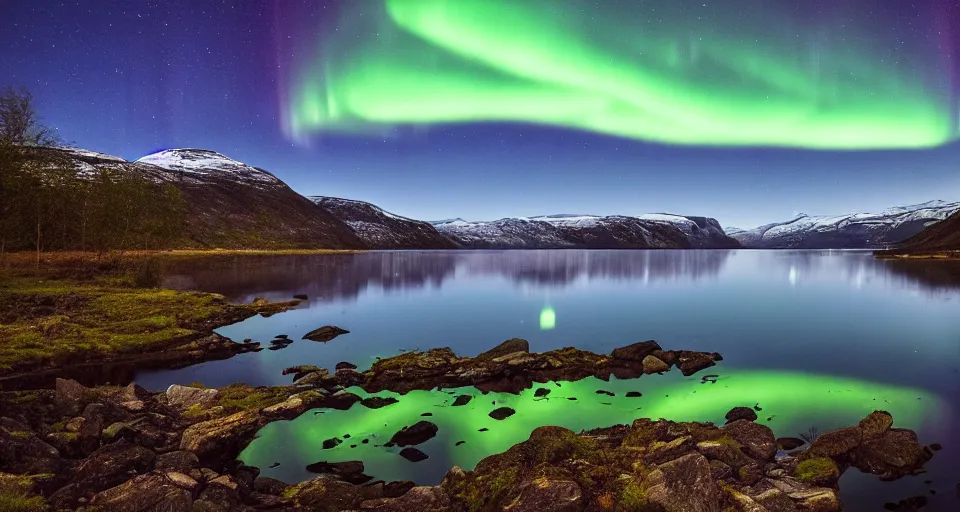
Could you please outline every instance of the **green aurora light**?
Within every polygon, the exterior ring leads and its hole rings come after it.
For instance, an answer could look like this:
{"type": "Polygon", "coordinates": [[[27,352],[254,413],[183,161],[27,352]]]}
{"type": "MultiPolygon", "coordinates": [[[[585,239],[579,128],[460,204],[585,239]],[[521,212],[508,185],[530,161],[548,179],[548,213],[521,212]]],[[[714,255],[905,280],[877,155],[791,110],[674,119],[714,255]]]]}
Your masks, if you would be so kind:
{"type": "Polygon", "coordinates": [[[545,306],[541,311],[539,319],[540,329],[543,330],[550,330],[555,328],[556,324],[556,314],[554,310],[550,306],[545,306]]]}
{"type": "MultiPolygon", "coordinates": [[[[265,426],[239,457],[246,463],[261,468],[262,474],[292,482],[312,477],[304,466],[321,460],[334,461],[363,460],[367,474],[386,481],[412,479],[424,484],[436,484],[453,464],[470,470],[483,458],[527,439],[531,431],[542,425],[560,425],[575,430],[629,423],[638,417],[667,418],[676,421],[711,421],[722,425],[724,414],[735,406],[761,404],[760,422],[769,426],[780,436],[794,436],[816,425],[822,432],[854,423],[877,408],[892,412],[897,426],[916,429],[935,426],[945,403],[933,394],[920,390],[840,377],[802,373],[738,370],[712,384],[700,384],[699,378],[684,378],[676,372],[636,379],[605,382],[595,379],[538,385],[518,395],[491,393],[483,396],[473,388],[457,389],[455,394],[471,394],[476,397],[465,407],[449,407],[455,395],[439,391],[416,391],[403,395],[386,392],[375,396],[395,396],[400,402],[374,411],[358,404],[346,411],[328,410],[321,414],[306,413],[294,421],[278,421],[265,426]],[[377,447],[403,426],[425,419],[439,425],[439,436],[417,447],[430,455],[430,460],[415,464],[398,457],[396,448],[377,447]],[[490,418],[487,413],[499,406],[513,407],[517,413],[501,422],[490,418]],[[343,444],[331,450],[320,449],[324,439],[351,434],[343,444]],[[547,399],[535,399],[532,392],[539,386],[553,390],[547,399]],[[625,398],[624,393],[636,389],[644,394],[639,398],[625,398]],[[598,388],[617,393],[615,398],[596,394],[598,388]],[[429,418],[421,417],[423,412],[433,413],[429,418]],[[371,441],[367,444],[359,444],[364,437],[371,441]],[[276,461],[280,467],[269,468],[276,461]]],[[[356,388],[349,390],[365,397],[372,396],[356,388]]]]}
{"type": "Polygon", "coordinates": [[[558,126],[660,143],[719,146],[770,146],[824,149],[917,148],[938,146],[954,139],[957,134],[949,93],[936,49],[917,42],[905,45],[898,36],[873,36],[854,0],[840,0],[832,15],[848,7],[845,17],[790,22],[790,13],[776,3],[753,0],[733,10],[724,2],[540,0],[370,0],[343,3],[336,29],[322,32],[319,55],[303,63],[287,101],[287,130],[295,136],[328,131],[364,131],[400,125],[489,122],[516,122],[558,126]]]}

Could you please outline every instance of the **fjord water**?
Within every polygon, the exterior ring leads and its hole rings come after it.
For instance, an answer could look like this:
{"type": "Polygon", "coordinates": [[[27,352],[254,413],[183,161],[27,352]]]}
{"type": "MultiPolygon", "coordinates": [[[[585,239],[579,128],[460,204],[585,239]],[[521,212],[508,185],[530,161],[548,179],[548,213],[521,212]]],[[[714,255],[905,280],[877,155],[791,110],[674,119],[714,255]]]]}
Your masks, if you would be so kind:
{"type": "Polygon", "coordinates": [[[177,370],[140,373],[136,381],[152,390],[197,381],[213,387],[241,381],[254,385],[290,384],[282,369],[303,363],[332,368],[338,361],[350,361],[365,370],[375,359],[408,350],[449,346],[459,355],[475,355],[512,336],[528,339],[534,352],[570,345],[600,353],[637,341],[654,338],[666,349],[719,351],[725,361],[705,372],[720,375],[716,383],[701,383],[700,375],[684,378],[677,372],[622,381],[544,384],[553,391],[547,400],[534,399],[532,389],[518,395],[487,394],[468,389],[453,391],[477,396],[467,407],[449,407],[454,395],[443,392],[412,392],[388,407],[374,411],[358,405],[347,411],[313,411],[293,421],[270,424],[240,457],[269,475],[293,482],[311,477],[304,466],[317,461],[364,460],[367,474],[386,480],[407,479],[436,484],[452,464],[470,469],[479,459],[524,440],[537,425],[562,425],[576,430],[629,422],[638,417],[722,422],[724,413],[735,405],[757,406],[759,419],[781,436],[794,436],[814,426],[822,432],[853,423],[876,408],[893,412],[897,426],[917,429],[922,443],[940,442],[944,448],[929,465],[930,473],[878,487],[874,478],[849,472],[841,484],[848,510],[874,510],[885,502],[936,490],[931,510],[955,507],[960,435],[960,270],[954,262],[918,261],[882,262],[861,251],[559,251],[381,252],[348,255],[221,259],[170,270],[167,286],[221,292],[232,300],[287,299],[302,292],[311,299],[298,309],[266,318],[258,317],[218,330],[227,337],[267,342],[282,333],[297,341],[283,350],[254,353],[177,370]],[[431,457],[414,465],[381,445],[395,430],[425,418],[440,426],[439,436],[418,447],[431,457]],[[352,331],[325,344],[299,339],[308,331],[329,323],[352,331]],[[486,415],[504,404],[515,408],[518,414],[501,422],[486,415]],[[540,315],[548,307],[556,314],[553,329],[541,329],[540,315]],[[334,450],[322,450],[323,439],[352,435],[334,450]],[[625,398],[631,389],[643,392],[642,398],[625,398]],[[600,389],[616,393],[613,397],[594,393],[600,389]]]}

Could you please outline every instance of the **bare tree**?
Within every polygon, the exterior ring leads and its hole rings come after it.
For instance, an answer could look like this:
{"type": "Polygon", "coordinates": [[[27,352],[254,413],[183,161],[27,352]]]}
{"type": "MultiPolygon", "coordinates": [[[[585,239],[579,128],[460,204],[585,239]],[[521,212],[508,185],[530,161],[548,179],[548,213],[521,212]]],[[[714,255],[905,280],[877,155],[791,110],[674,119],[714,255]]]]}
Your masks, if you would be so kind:
{"type": "Polygon", "coordinates": [[[0,94],[0,145],[25,147],[38,146],[56,146],[59,141],[54,131],[42,124],[35,110],[32,94],[28,90],[6,87],[0,94]]]}

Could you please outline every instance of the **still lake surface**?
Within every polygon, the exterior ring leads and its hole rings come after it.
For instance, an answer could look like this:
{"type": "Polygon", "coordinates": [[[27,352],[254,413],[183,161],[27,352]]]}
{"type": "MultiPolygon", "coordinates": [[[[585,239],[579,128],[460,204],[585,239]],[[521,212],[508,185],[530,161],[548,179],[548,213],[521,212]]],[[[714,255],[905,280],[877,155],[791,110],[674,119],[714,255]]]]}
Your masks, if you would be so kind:
{"type": "Polygon", "coordinates": [[[166,286],[217,292],[246,303],[257,297],[281,300],[303,293],[311,298],[301,308],[266,318],[256,317],[217,331],[237,341],[249,338],[265,343],[282,333],[297,341],[283,350],[247,354],[177,370],[141,372],[135,381],[158,391],[174,383],[278,385],[291,383],[281,370],[302,363],[331,368],[341,360],[365,369],[376,359],[409,350],[449,346],[459,355],[473,356],[511,337],[527,338],[534,352],[569,346],[601,353],[641,340],[655,339],[666,349],[717,351],[726,359],[707,373],[720,374],[717,384],[702,384],[699,375],[684,379],[678,372],[613,382],[595,380],[543,385],[553,389],[549,400],[534,400],[532,389],[518,395],[466,393],[478,396],[466,407],[450,408],[453,396],[444,392],[416,392],[398,397],[401,402],[375,411],[358,405],[347,411],[313,411],[293,421],[271,423],[240,457],[270,476],[293,482],[313,477],[304,467],[316,461],[364,460],[367,474],[386,480],[410,479],[425,484],[437,483],[454,463],[469,470],[480,459],[526,439],[533,428],[551,423],[576,430],[629,422],[638,417],[722,422],[725,412],[736,405],[759,406],[759,422],[770,426],[778,436],[794,436],[813,427],[823,431],[852,424],[876,408],[892,412],[897,426],[917,429],[922,443],[940,442],[944,448],[928,465],[929,473],[885,485],[852,469],[840,483],[847,510],[878,510],[884,503],[915,495],[928,495],[932,510],[956,510],[960,505],[955,487],[960,477],[960,327],[960,266],[955,262],[893,262],[876,260],[865,251],[565,251],[377,252],[349,255],[223,258],[169,270],[166,286]],[[439,436],[418,447],[431,457],[415,465],[380,445],[402,426],[417,422],[426,411],[440,428],[439,436]],[[326,344],[299,339],[308,331],[329,323],[351,331],[326,344]],[[504,404],[518,412],[504,421],[491,420],[486,413],[504,404]],[[352,436],[332,451],[321,449],[323,439],[352,436]],[[554,325],[541,324],[541,312],[554,311],[554,325]],[[629,390],[642,390],[643,398],[624,398],[629,390]],[[615,392],[614,398],[594,393],[600,389],[615,392]]]}

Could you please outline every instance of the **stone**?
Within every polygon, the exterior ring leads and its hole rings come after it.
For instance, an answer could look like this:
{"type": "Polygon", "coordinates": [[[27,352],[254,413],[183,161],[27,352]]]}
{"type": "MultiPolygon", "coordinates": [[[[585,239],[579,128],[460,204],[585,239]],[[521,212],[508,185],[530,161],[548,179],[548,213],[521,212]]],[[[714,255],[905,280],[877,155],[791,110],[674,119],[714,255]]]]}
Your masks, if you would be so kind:
{"type": "MultiPolygon", "coordinates": [[[[232,511],[237,510],[240,500],[237,483],[229,476],[224,475],[209,481],[200,494],[197,501],[209,502],[205,509],[210,511],[217,510],[232,511]]],[[[193,508],[196,510],[196,501],[193,508]]]]}
{"type": "Polygon", "coordinates": [[[179,450],[159,455],[156,460],[156,469],[177,472],[186,474],[194,469],[199,468],[200,464],[198,457],[194,453],[187,451],[179,450]]]}
{"type": "Polygon", "coordinates": [[[395,481],[384,484],[384,497],[390,498],[394,498],[402,496],[415,487],[417,486],[413,481],[395,481]]]}
{"type": "Polygon", "coordinates": [[[276,479],[268,477],[262,477],[262,476],[255,479],[253,487],[257,492],[272,495],[280,495],[289,487],[286,483],[276,479]]]}
{"type": "Polygon", "coordinates": [[[599,395],[611,396],[611,397],[616,395],[614,394],[616,393],[605,390],[600,389],[602,390],[597,390],[595,393],[599,395]]]}
{"type": "Polygon", "coordinates": [[[405,427],[393,435],[390,440],[385,446],[408,446],[420,444],[436,436],[439,429],[437,425],[427,421],[419,421],[411,426],[405,427]]]}
{"type": "Polygon", "coordinates": [[[646,498],[650,503],[660,506],[666,512],[719,512],[717,491],[712,478],[710,465],[706,458],[698,453],[692,453],[660,465],[648,474],[642,484],[646,498]]]}
{"type": "Polygon", "coordinates": [[[534,397],[539,398],[545,397],[550,394],[551,390],[547,388],[537,388],[534,393],[534,397]]]}
{"type": "Polygon", "coordinates": [[[741,420],[754,421],[758,419],[756,412],[752,408],[739,406],[741,407],[735,407],[728,412],[725,416],[727,423],[731,423],[735,421],[741,420]]]}
{"type": "Polygon", "coordinates": [[[530,481],[526,481],[520,484],[517,489],[518,493],[517,497],[502,510],[512,512],[539,512],[544,511],[567,512],[580,512],[585,506],[581,488],[575,481],[563,479],[551,479],[544,476],[530,481]]]}
{"type": "Polygon", "coordinates": [[[145,408],[145,403],[141,400],[135,400],[131,401],[122,402],[120,405],[125,409],[132,412],[142,412],[145,408]]]}
{"type": "Polygon", "coordinates": [[[360,503],[359,509],[366,511],[389,512],[443,512],[451,509],[451,502],[449,497],[440,487],[416,486],[397,498],[384,498],[372,500],[366,500],[360,503]]]}
{"type": "Polygon", "coordinates": [[[80,412],[93,392],[92,390],[71,379],[56,378],[55,387],[54,402],[56,407],[65,415],[73,416],[80,412]]]}
{"type": "Polygon", "coordinates": [[[399,454],[404,458],[412,462],[419,462],[425,460],[429,458],[425,453],[415,448],[408,447],[401,450],[399,454]]]}
{"type": "Polygon", "coordinates": [[[239,412],[226,417],[206,421],[192,425],[183,432],[179,449],[193,452],[202,460],[208,457],[216,459],[222,458],[225,454],[238,453],[239,446],[248,442],[267,421],[258,411],[249,410],[239,412]]]}
{"type": "Polygon", "coordinates": [[[173,384],[166,390],[166,394],[169,404],[174,407],[187,408],[197,405],[201,407],[209,407],[215,403],[218,393],[217,389],[203,389],[173,384]]]}
{"type": "Polygon", "coordinates": [[[464,394],[457,396],[452,404],[452,406],[456,407],[461,406],[465,406],[472,400],[473,396],[464,394]]]}
{"type": "Polygon", "coordinates": [[[80,416],[73,418],[66,423],[64,429],[67,432],[75,433],[79,433],[80,430],[84,421],[84,418],[80,416]]]}
{"type": "Polygon", "coordinates": [[[778,449],[782,450],[789,451],[795,450],[807,444],[803,439],[791,437],[784,437],[776,439],[778,449]]]}
{"type": "Polygon", "coordinates": [[[769,489],[753,497],[754,501],[765,508],[769,512],[798,512],[796,504],[783,492],[777,489],[769,489]]]}
{"type": "Polygon", "coordinates": [[[842,510],[840,501],[836,491],[832,489],[822,488],[814,488],[809,490],[799,491],[787,494],[791,499],[797,503],[799,509],[804,511],[819,512],[838,512],[842,510]]]}
{"type": "Polygon", "coordinates": [[[302,339],[320,342],[328,342],[341,335],[351,332],[335,326],[331,326],[327,325],[311,331],[304,335],[302,339]]]}
{"type": "Polygon", "coordinates": [[[641,392],[635,391],[628,391],[625,395],[625,397],[630,398],[638,398],[643,396],[641,392]]]}
{"type": "Polygon", "coordinates": [[[649,340],[632,344],[627,346],[614,349],[611,354],[614,359],[626,361],[639,362],[641,363],[646,357],[654,352],[663,350],[656,341],[649,340]]]}
{"type": "Polygon", "coordinates": [[[893,417],[887,411],[874,411],[858,423],[861,430],[863,439],[870,439],[878,437],[888,431],[893,426],[893,417]]]}
{"type": "Polygon", "coordinates": [[[708,354],[696,352],[681,351],[677,361],[677,367],[684,376],[689,376],[716,364],[713,357],[708,354]]]}
{"type": "Polygon", "coordinates": [[[642,363],[643,373],[646,374],[660,373],[669,371],[670,367],[665,362],[653,355],[648,355],[643,358],[642,363]]]}
{"type": "Polygon", "coordinates": [[[357,365],[348,362],[342,361],[338,362],[335,366],[335,370],[340,370],[349,369],[353,370],[357,369],[357,365]]]}
{"type": "Polygon", "coordinates": [[[96,494],[91,502],[92,506],[99,510],[107,510],[114,512],[192,512],[191,492],[179,487],[167,477],[155,474],[147,474],[135,477],[119,485],[96,494]]]}
{"type": "Polygon", "coordinates": [[[503,420],[515,414],[516,411],[514,409],[507,407],[501,407],[491,411],[488,415],[492,418],[498,420],[503,420]]]}
{"type": "Polygon", "coordinates": [[[56,448],[38,438],[28,427],[10,418],[0,417],[0,471],[25,474],[57,473],[61,465],[60,454],[56,448]]]}
{"type": "Polygon", "coordinates": [[[298,484],[289,488],[284,492],[284,496],[291,500],[294,509],[301,509],[319,512],[337,512],[347,510],[354,510],[363,498],[363,487],[354,485],[325,476],[321,476],[298,484]]]}
{"type": "Polygon", "coordinates": [[[776,442],[775,437],[772,431],[769,427],[745,420],[738,420],[725,425],[721,429],[740,444],[743,448],[747,450],[748,455],[763,462],[772,460],[776,452],[776,442]]]}
{"type": "Polygon", "coordinates": [[[811,457],[826,457],[836,459],[846,455],[860,445],[862,438],[862,431],[859,426],[845,428],[830,432],[825,433],[816,438],[811,444],[808,450],[807,449],[800,458],[811,457]]]}
{"type": "Polygon", "coordinates": [[[647,460],[655,464],[666,462],[678,458],[694,449],[695,444],[690,436],[682,436],[667,442],[656,441],[650,445],[647,456],[647,460]]]}
{"type": "Polygon", "coordinates": [[[919,443],[915,432],[904,429],[891,429],[877,437],[865,440],[862,445],[855,450],[852,462],[854,466],[864,472],[878,475],[886,479],[895,479],[916,472],[932,455],[924,450],[919,443]]]}
{"type": "Polygon", "coordinates": [[[360,400],[360,404],[368,408],[373,409],[377,409],[388,406],[393,404],[398,403],[399,400],[394,397],[371,397],[360,400]]]}
{"type": "Polygon", "coordinates": [[[493,348],[476,356],[476,359],[491,359],[520,352],[529,353],[529,342],[525,340],[517,338],[513,338],[505,341],[493,348]]]}
{"type": "Polygon", "coordinates": [[[200,487],[200,485],[197,481],[185,474],[177,472],[168,472],[164,475],[175,485],[190,492],[192,496],[200,487]]]}
{"type": "Polygon", "coordinates": [[[322,442],[322,449],[332,449],[338,446],[344,442],[340,439],[335,437],[327,439],[322,442]]]}
{"type": "Polygon", "coordinates": [[[147,473],[154,468],[156,457],[154,453],[125,439],[121,439],[115,443],[102,447],[80,462],[70,473],[70,481],[77,484],[80,489],[91,492],[98,492],[120,484],[129,479],[131,475],[147,473]]]}
{"type": "Polygon", "coordinates": [[[362,461],[333,462],[333,463],[322,461],[305,466],[307,470],[314,473],[328,474],[346,482],[359,485],[372,481],[373,477],[364,474],[364,465],[362,461]]]}

